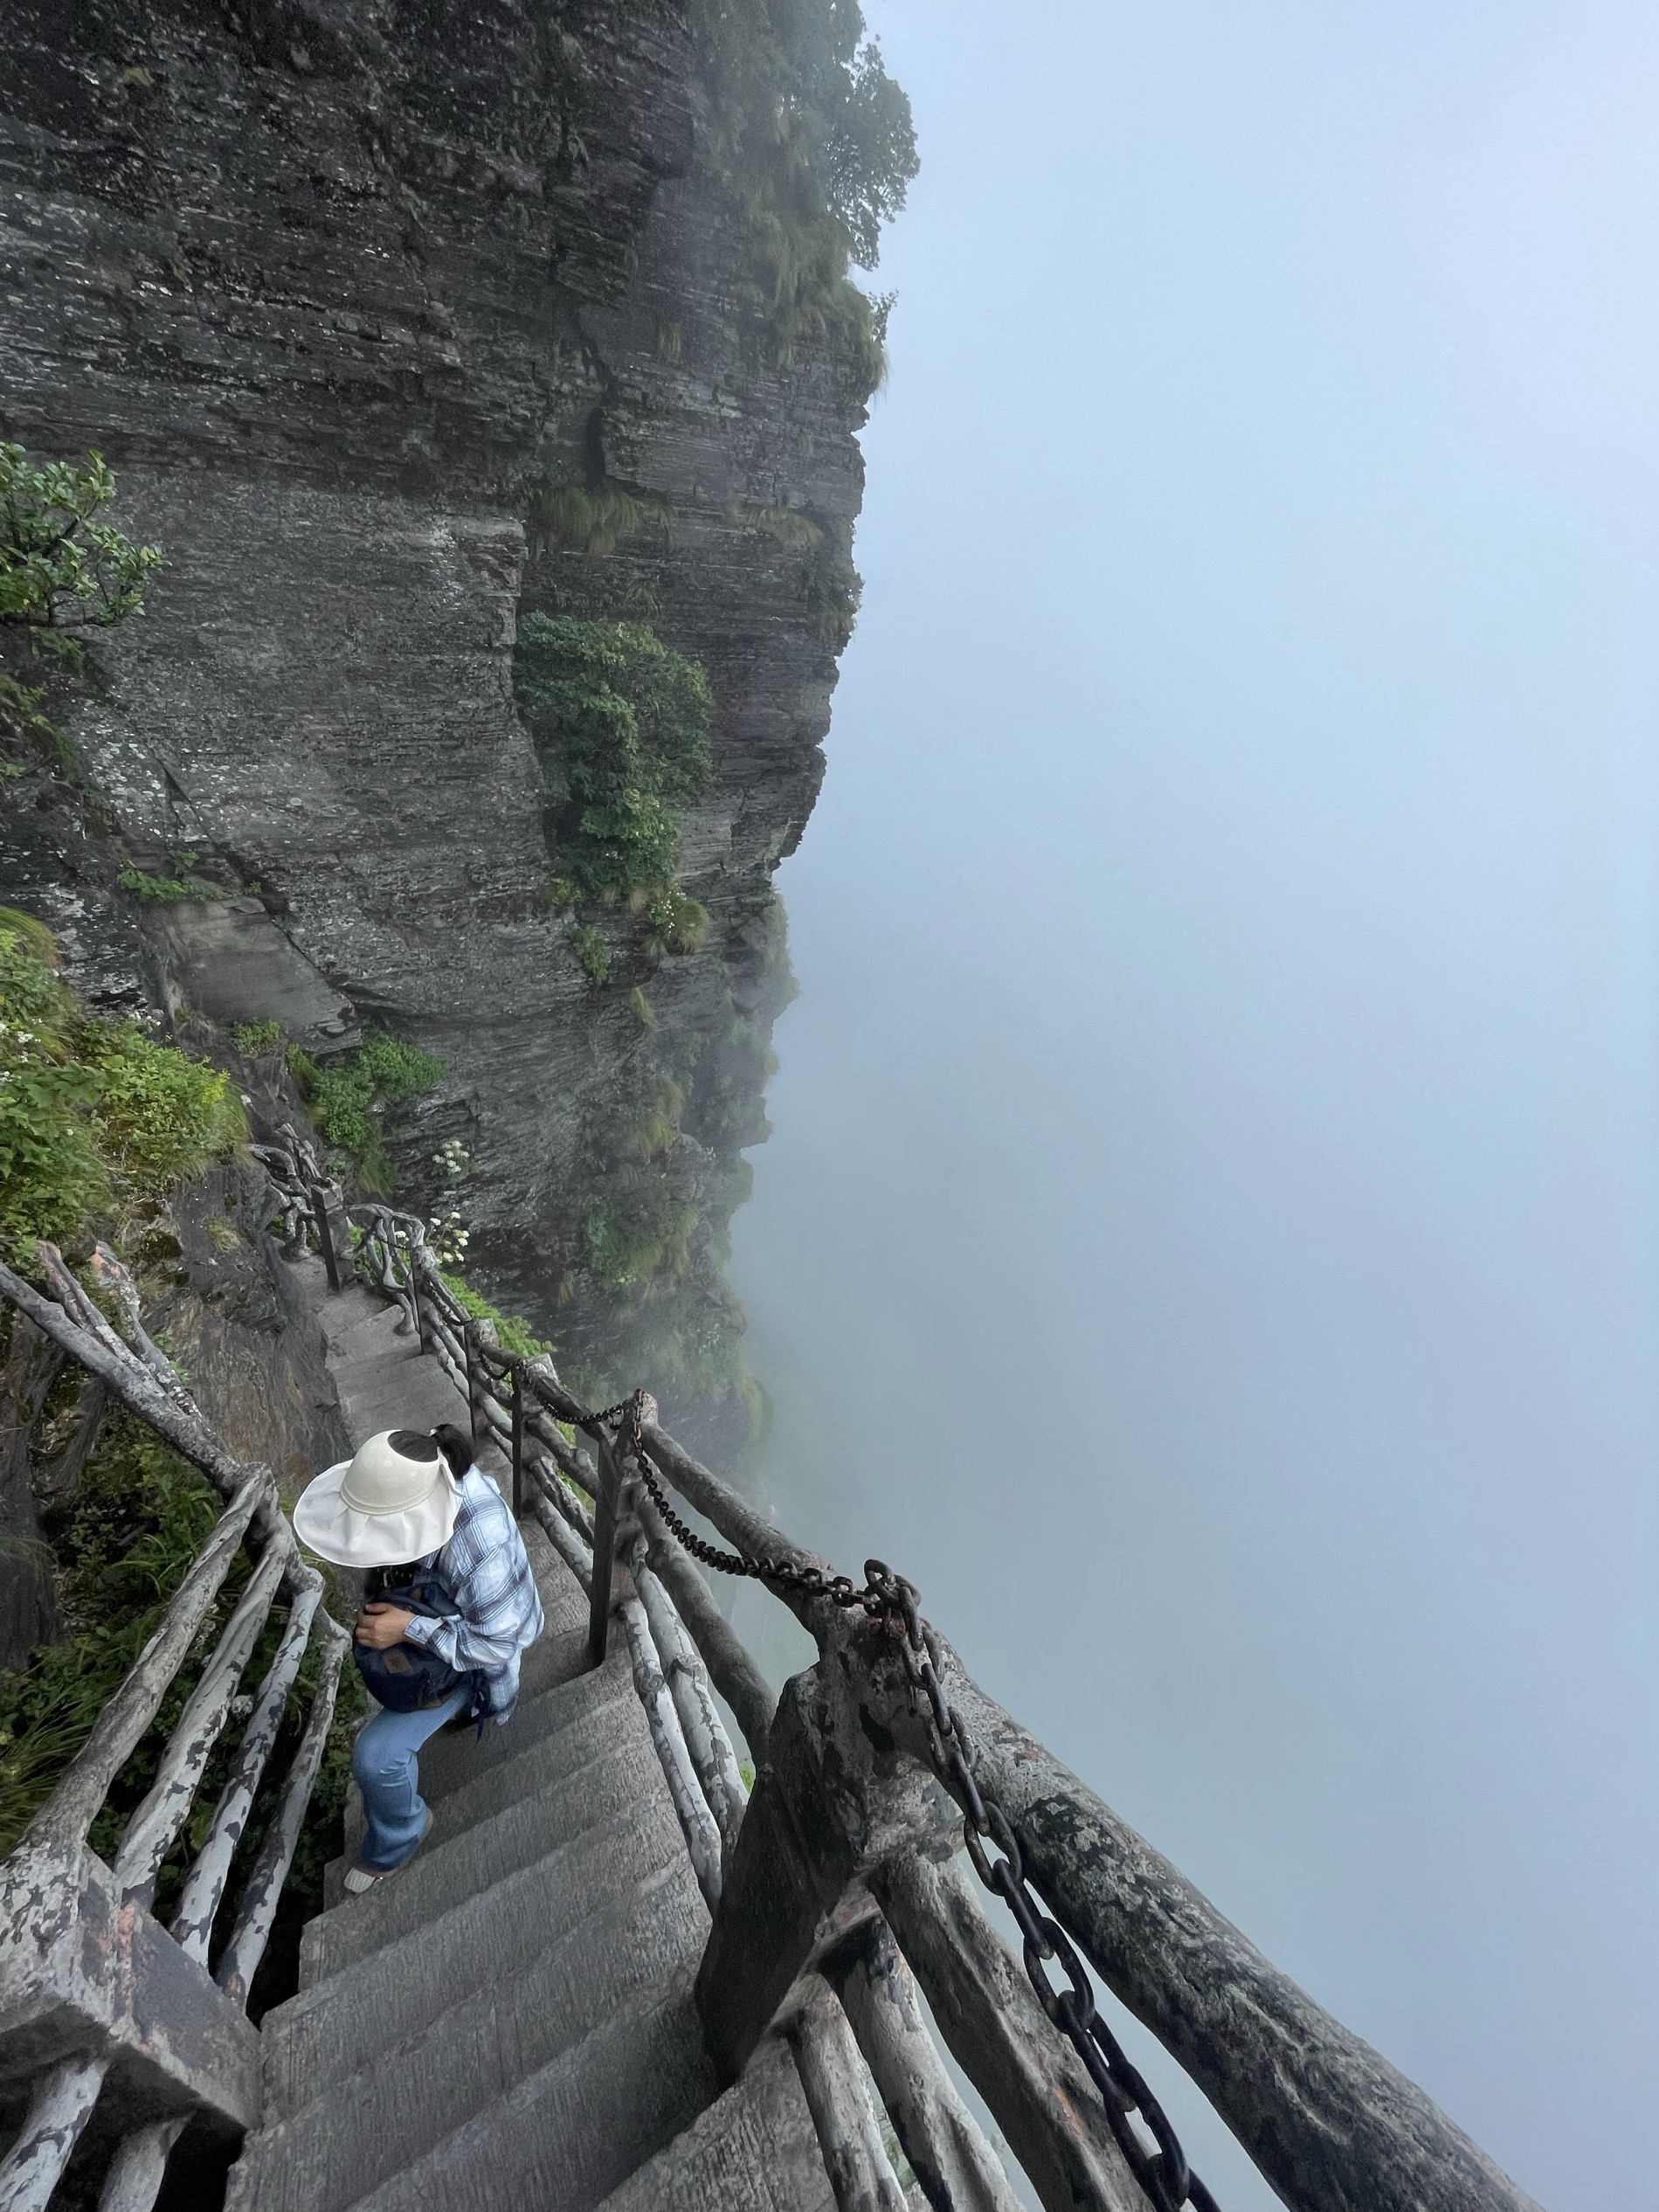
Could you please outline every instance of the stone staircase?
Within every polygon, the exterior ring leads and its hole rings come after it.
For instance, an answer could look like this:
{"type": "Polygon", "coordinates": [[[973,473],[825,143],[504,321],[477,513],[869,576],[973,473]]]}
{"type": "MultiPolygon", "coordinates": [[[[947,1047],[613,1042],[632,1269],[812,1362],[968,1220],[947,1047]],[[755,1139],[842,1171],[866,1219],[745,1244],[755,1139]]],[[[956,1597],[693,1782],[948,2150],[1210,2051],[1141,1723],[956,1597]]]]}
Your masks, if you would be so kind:
{"type": "MultiPolygon", "coordinates": [[[[407,1868],[361,1899],[340,1896],[341,1861],[331,1871],[329,1907],[304,1932],[299,1994],[264,2018],[264,2121],[230,2175],[226,2212],[605,2212],[828,2211],[833,2199],[788,2047],[764,2043],[738,2085],[719,2095],[690,1991],[710,1925],[623,1653],[586,1670],[587,1599],[535,1524],[523,1528],[548,1621],[524,1663],[522,1699],[508,1727],[440,1732],[422,1753],[422,1788],[435,1813],[431,1836],[407,1868]]],[[[392,1331],[396,1314],[365,1293],[320,1302],[349,1433],[457,1417],[458,1397],[432,1361],[392,1331]]]]}

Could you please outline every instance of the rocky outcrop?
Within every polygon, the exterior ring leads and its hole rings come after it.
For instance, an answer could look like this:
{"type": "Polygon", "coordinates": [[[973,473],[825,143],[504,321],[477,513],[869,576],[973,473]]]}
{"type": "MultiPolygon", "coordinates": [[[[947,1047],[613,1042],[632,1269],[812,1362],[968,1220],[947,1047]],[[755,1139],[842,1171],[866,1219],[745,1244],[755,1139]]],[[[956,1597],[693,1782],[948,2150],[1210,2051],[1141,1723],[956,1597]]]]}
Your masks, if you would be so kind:
{"type": "Polygon", "coordinates": [[[672,0],[15,0],[4,93],[0,429],[45,454],[100,447],[118,470],[121,525],[166,549],[144,617],[108,635],[66,718],[104,809],[92,830],[50,790],[7,847],[11,895],[59,929],[93,996],[131,998],[135,978],[232,1020],[275,1019],[322,1050],[380,1023],[443,1055],[448,1077],[391,1137],[410,1199],[429,1196],[437,1144],[458,1136],[476,1163],[466,1192],[479,1279],[543,1324],[594,1381],[653,1379],[680,1423],[736,1426],[735,1311],[719,1275],[725,1220],[745,1186],[742,1148],[764,1134],[765,1036],[789,985],[770,871],[798,838],[818,789],[837,653],[850,625],[864,373],[833,341],[780,363],[725,199],[702,181],[694,153],[706,88],[685,17],[672,0]],[[510,685],[515,621],[529,605],[650,623],[711,676],[715,784],[686,824],[686,888],[712,917],[702,949],[653,958],[626,912],[596,917],[612,956],[609,984],[592,988],[550,898],[542,777],[510,685]],[[654,1178],[695,1221],[671,1268],[629,1281],[595,1264],[594,1213],[638,1189],[654,1178]],[[113,883],[116,860],[151,870],[183,847],[240,903],[212,929],[134,916],[113,883]],[[625,520],[610,533],[524,526],[538,485],[601,487],[625,520]]]}

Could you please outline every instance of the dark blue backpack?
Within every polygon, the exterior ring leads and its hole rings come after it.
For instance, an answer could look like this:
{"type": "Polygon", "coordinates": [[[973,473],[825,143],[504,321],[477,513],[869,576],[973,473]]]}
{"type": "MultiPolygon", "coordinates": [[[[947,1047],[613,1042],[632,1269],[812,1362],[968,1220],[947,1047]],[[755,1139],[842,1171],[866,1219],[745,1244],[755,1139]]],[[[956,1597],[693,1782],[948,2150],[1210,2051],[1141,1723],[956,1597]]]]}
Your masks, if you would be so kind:
{"type": "MultiPolygon", "coordinates": [[[[432,1650],[405,1641],[382,1649],[353,1642],[353,1655],[369,1694],[385,1708],[400,1712],[429,1710],[446,1702],[460,1687],[469,1686],[476,1706],[478,1684],[474,1670],[458,1670],[432,1650]]],[[[406,1566],[370,1570],[364,1578],[363,1603],[384,1602],[428,1618],[455,1618],[457,1611],[430,1568],[406,1566]]]]}

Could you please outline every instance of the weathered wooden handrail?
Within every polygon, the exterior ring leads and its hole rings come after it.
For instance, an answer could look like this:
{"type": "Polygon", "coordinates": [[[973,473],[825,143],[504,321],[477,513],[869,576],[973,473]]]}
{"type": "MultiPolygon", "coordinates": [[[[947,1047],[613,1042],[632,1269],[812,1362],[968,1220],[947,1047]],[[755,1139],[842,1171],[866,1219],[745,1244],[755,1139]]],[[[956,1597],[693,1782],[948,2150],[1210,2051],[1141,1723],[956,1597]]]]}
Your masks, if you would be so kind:
{"type": "Polygon", "coordinates": [[[162,2113],[130,2128],[116,2153],[101,2201],[110,2212],[150,2212],[179,2119],[178,2100],[194,2098],[243,2126],[257,2113],[257,2065],[251,2083],[242,2008],[262,1955],[314,1786],[348,1637],[320,1608],[321,1578],[304,1562],[266,1468],[242,1466],[225,1448],[141,1323],[131,1279],[106,1247],[93,1259],[101,1286],[115,1296],[130,1341],[118,1335],[49,1245],[38,1256],[55,1297],[46,1297],[0,1263],[0,1295],[231,1499],[164,1611],[158,1628],[0,1870],[0,2015],[32,2021],[43,2008],[81,2046],[37,2074],[22,2129],[0,2164],[0,2202],[9,2212],[42,2212],[95,2105],[114,2056],[132,2040],[166,2050],[169,2026],[156,2019],[157,2005],[183,2006],[191,2016],[171,2023],[177,2073],[162,2113]],[[288,1595],[288,1619],[205,1842],[188,1872],[172,1937],[147,1918],[118,1933],[120,1916],[148,1906],[159,1870],[183,1829],[212,1752],[225,1730],[245,1669],[280,1591],[288,1595]],[[145,1799],[129,1821],[111,1870],[93,1857],[85,1840],[113,1782],[147,1732],[218,1600],[229,1571],[248,1538],[256,1539],[254,1573],[191,1690],[145,1799]],[[244,1898],[215,1988],[205,1970],[208,1941],[236,1849],[314,1628],[323,1637],[323,1669],[303,1737],[244,1898]],[[103,1980],[100,1950],[114,1945],[103,1980]]]}
{"type": "Polygon", "coordinates": [[[886,1924],[879,1916],[866,1915],[818,1959],[818,1970],[836,1992],[903,2149],[930,2203],[946,2202],[957,2212],[1020,2212],[1020,2202],[999,2162],[948,2077],[923,2020],[914,1982],[886,1924]]]}
{"type": "Polygon", "coordinates": [[[349,1634],[324,1614],[321,1620],[326,1644],[326,1661],[277,1814],[266,1833],[247,1885],[233,1930],[214,1977],[220,1987],[236,2004],[245,2005],[271,1932],[282,1888],[292,1863],[331,1727],[342,1664],[351,1646],[349,1634]]]}
{"type": "Polygon", "coordinates": [[[150,1791],[129,1822],[113,1869],[126,1894],[149,1901],[158,1871],[187,1819],[208,1759],[225,1724],[245,1668],[269,1613],[284,1564],[280,1552],[269,1546],[180,1716],[150,1791]]]}
{"type": "Polygon", "coordinates": [[[287,1698],[305,1656],[321,1592],[321,1578],[315,1576],[295,1598],[281,1643],[257,1696],[234,1769],[227,1781],[197,1861],[187,1877],[170,1930],[187,1956],[205,1966],[211,1932],[231,1871],[232,1861],[286,1712],[287,1698]]]}
{"type": "Polygon", "coordinates": [[[642,1489],[635,1506],[650,1542],[650,1563],[665,1585],[681,1618],[706,1662],[715,1685],[731,1709],[749,1747],[751,1762],[757,1768],[765,1762],[776,1697],[748,1650],[719,1609],[700,1571],[665,1525],[653,1500],[642,1489]]]}
{"type": "Polygon", "coordinates": [[[1414,2084],[1276,1969],[1185,1877],[982,1690],[940,1638],[944,1677],[979,1748],[982,1772],[1020,1832],[1032,1878],[1103,1979],[1192,2077],[1286,2203],[1330,2212],[1462,2212],[1470,2206],[1538,2212],[1534,2202],[1414,2084]]]}
{"type": "Polygon", "coordinates": [[[735,1755],[715,1704],[709,1676],[694,1642],[663,1586],[648,1565],[648,1542],[642,1529],[629,1546],[628,1559],[636,1592],[660,1657],[691,1762],[720,1835],[722,1855],[730,1850],[746,1808],[747,1795],[735,1755]]]}
{"type": "Polygon", "coordinates": [[[115,1778],[149,1729],[241,1548],[242,1539],[259,1503],[272,1491],[268,1469],[252,1469],[240,1490],[218,1522],[169,1603],[161,1625],[131,1671],[100,1713],[87,1738],[24,1834],[23,1843],[38,1848],[73,1848],[83,1842],[115,1778]]]}

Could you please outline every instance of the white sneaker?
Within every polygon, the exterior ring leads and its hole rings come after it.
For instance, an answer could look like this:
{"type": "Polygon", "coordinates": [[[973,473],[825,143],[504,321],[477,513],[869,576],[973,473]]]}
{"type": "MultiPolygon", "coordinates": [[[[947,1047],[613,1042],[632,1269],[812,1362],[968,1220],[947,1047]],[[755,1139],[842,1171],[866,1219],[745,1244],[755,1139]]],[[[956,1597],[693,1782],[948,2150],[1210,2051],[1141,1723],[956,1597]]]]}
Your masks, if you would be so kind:
{"type": "Polygon", "coordinates": [[[372,1870],[357,1863],[347,1870],[342,1884],[348,1897],[362,1896],[403,1870],[425,1842],[432,1824],[433,1814],[428,1807],[421,1835],[408,1857],[396,1867],[386,1870],[372,1870]]]}

